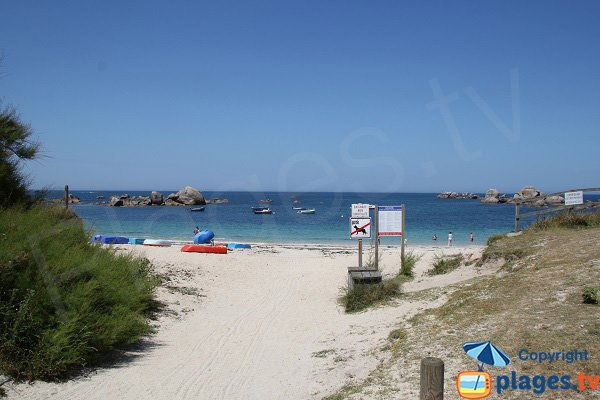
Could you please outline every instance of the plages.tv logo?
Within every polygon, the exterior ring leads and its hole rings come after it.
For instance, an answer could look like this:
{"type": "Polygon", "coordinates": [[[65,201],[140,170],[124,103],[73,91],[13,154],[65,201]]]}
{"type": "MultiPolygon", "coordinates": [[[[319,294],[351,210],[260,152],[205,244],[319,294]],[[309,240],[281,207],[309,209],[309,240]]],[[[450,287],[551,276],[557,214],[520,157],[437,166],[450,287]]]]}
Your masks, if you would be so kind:
{"type": "Polygon", "coordinates": [[[501,350],[489,341],[484,342],[468,342],[463,345],[463,348],[466,353],[478,361],[478,370],[463,371],[458,374],[456,382],[458,393],[462,398],[469,399],[481,399],[490,395],[492,390],[492,380],[490,374],[484,371],[483,367],[486,364],[494,366],[507,366],[510,362],[510,358],[501,350]]]}

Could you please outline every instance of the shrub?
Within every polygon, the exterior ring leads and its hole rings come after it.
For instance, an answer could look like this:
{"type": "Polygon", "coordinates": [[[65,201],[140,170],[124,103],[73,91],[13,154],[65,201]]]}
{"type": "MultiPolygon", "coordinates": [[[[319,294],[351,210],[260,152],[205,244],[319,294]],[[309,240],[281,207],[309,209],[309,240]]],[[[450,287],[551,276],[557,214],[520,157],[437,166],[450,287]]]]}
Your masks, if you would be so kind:
{"type": "Polygon", "coordinates": [[[83,228],[81,221],[70,212],[62,208],[36,207],[30,210],[8,209],[0,213],[0,284],[0,371],[18,380],[55,379],[68,377],[96,360],[102,353],[115,347],[134,343],[150,330],[146,319],[153,310],[153,289],[159,282],[151,274],[148,260],[125,255],[116,255],[114,251],[89,244],[89,236],[83,228]]]}
{"type": "Polygon", "coordinates": [[[598,288],[586,287],[583,291],[582,295],[583,299],[584,304],[598,304],[599,301],[598,296],[598,288]]]}
{"type": "Polygon", "coordinates": [[[366,284],[354,285],[351,290],[347,290],[341,298],[341,302],[344,307],[346,312],[357,312],[365,309],[373,305],[380,304],[399,296],[401,293],[401,287],[402,280],[400,276],[397,276],[391,279],[386,279],[378,284],[366,284]]]}
{"type": "Polygon", "coordinates": [[[417,262],[420,260],[421,256],[417,255],[412,251],[408,251],[405,255],[401,263],[400,275],[408,277],[414,277],[414,268],[417,262]]]}
{"type": "Polygon", "coordinates": [[[447,273],[459,267],[464,259],[463,253],[450,256],[435,255],[434,260],[433,267],[429,272],[430,275],[438,275],[447,273]]]}

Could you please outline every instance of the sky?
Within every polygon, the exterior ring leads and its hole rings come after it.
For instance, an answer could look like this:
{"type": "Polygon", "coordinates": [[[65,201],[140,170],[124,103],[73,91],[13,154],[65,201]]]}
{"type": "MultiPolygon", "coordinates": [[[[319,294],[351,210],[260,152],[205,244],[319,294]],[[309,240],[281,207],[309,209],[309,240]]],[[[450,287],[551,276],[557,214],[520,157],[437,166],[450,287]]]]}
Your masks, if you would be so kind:
{"type": "Polygon", "coordinates": [[[3,107],[13,106],[32,128],[43,149],[40,159],[23,164],[34,188],[62,188],[66,183],[74,190],[175,190],[188,184],[201,190],[401,192],[484,191],[491,188],[510,193],[530,184],[546,192],[598,186],[600,135],[600,23],[600,3],[592,1],[249,1],[50,1],[2,0],[0,32],[0,100],[3,107]]]}

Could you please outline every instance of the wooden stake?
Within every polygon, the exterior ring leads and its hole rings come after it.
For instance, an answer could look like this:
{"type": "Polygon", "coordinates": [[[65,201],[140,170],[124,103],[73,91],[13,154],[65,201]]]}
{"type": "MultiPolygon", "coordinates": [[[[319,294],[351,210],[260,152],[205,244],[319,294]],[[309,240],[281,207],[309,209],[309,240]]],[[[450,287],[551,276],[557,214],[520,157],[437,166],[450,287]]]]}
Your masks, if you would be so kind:
{"type": "Polygon", "coordinates": [[[362,239],[358,239],[358,267],[361,268],[362,268],[362,260],[363,246],[362,239]]]}
{"type": "Polygon", "coordinates": [[[69,202],[69,189],[68,185],[65,185],[64,192],[65,190],[65,207],[68,208],[69,202]]]}
{"type": "Polygon", "coordinates": [[[444,363],[440,358],[427,357],[421,360],[420,379],[420,400],[443,400],[444,384],[444,363]]]}
{"type": "Polygon", "coordinates": [[[520,204],[517,203],[515,206],[515,232],[519,232],[520,230],[520,204]]]}

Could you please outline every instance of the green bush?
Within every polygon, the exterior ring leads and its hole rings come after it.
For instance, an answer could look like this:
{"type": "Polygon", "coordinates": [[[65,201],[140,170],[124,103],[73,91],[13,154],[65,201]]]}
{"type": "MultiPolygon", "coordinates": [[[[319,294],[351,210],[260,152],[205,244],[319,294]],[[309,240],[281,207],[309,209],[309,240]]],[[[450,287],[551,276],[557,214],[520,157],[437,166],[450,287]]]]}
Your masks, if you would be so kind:
{"type": "Polygon", "coordinates": [[[408,251],[405,255],[401,262],[400,276],[401,275],[408,277],[414,277],[414,268],[417,262],[420,260],[421,256],[417,255],[412,251],[408,251]]]}
{"type": "Polygon", "coordinates": [[[458,254],[454,255],[448,256],[439,255],[435,255],[432,269],[429,272],[430,275],[438,275],[447,273],[459,267],[464,259],[463,254],[458,254]]]}
{"type": "Polygon", "coordinates": [[[583,302],[587,304],[597,304],[599,303],[598,292],[598,288],[586,287],[583,291],[582,298],[583,296],[583,302]]]}
{"type": "Polygon", "coordinates": [[[381,284],[366,284],[354,285],[351,290],[347,290],[341,298],[341,302],[345,309],[348,313],[361,311],[373,305],[381,304],[394,298],[399,296],[401,293],[401,289],[402,277],[399,275],[391,279],[385,279],[381,284]]]}
{"type": "Polygon", "coordinates": [[[82,367],[94,362],[102,353],[119,346],[132,344],[150,331],[147,318],[154,308],[153,291],[159,281],[151,275],[148,260],[125,255],[117,255],[111,250],[91,245],[81,222],[73,213],[63,208],[36,207],[30,210],[8,209],[0,213],[0,310],[0,372],[20,380],[42,379],[47,380],[64,378],[78,372],[82,367]]]}

